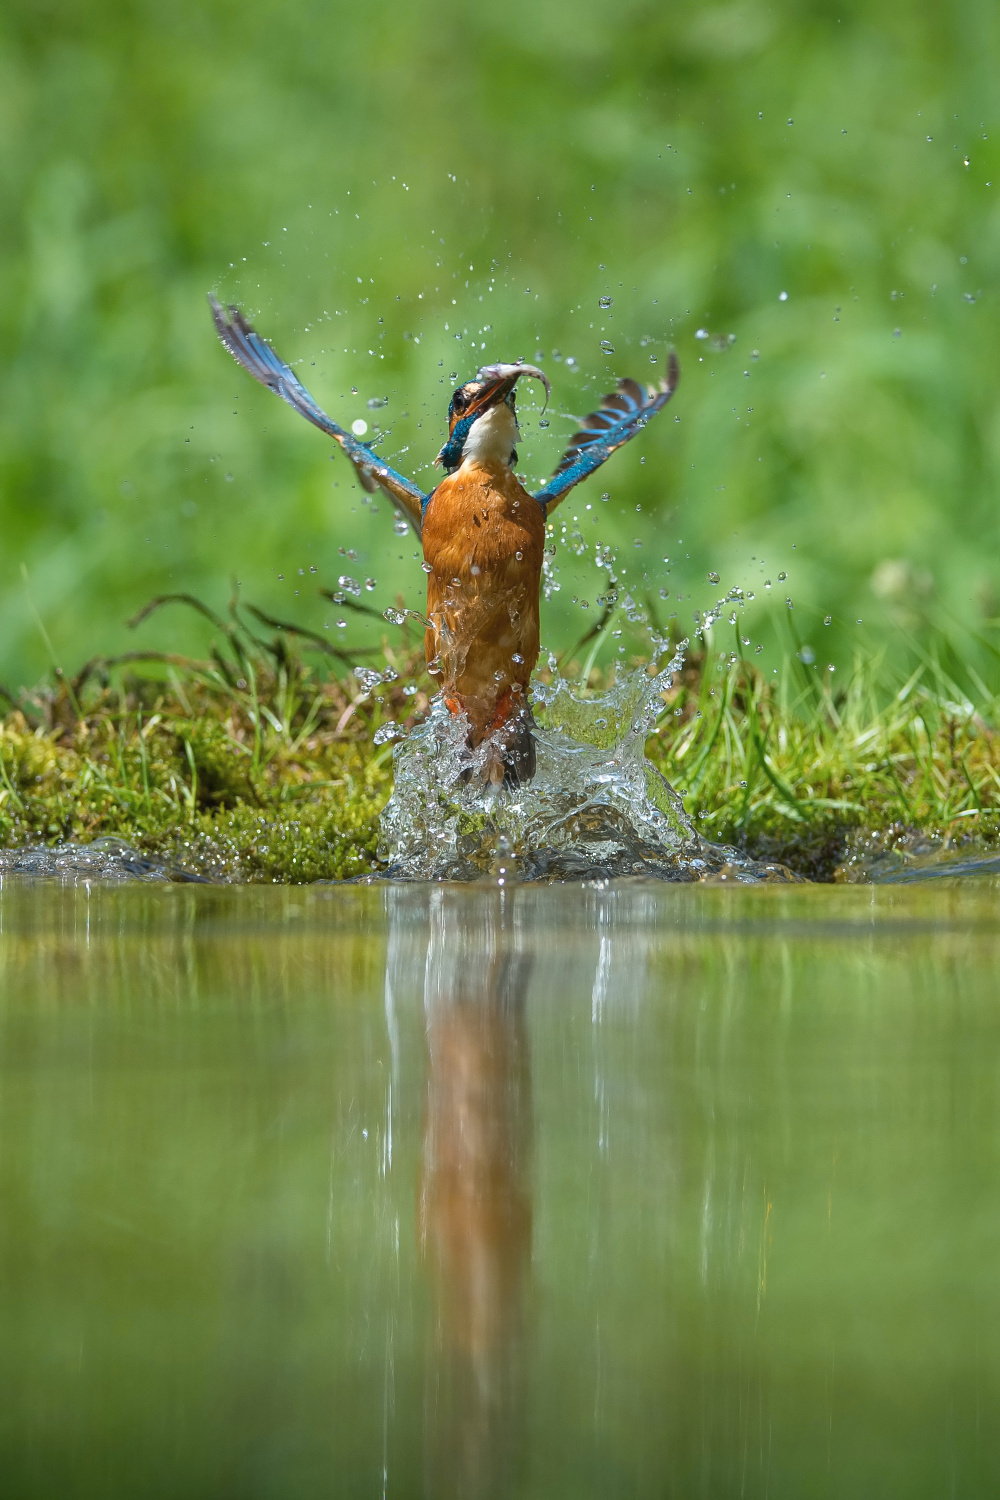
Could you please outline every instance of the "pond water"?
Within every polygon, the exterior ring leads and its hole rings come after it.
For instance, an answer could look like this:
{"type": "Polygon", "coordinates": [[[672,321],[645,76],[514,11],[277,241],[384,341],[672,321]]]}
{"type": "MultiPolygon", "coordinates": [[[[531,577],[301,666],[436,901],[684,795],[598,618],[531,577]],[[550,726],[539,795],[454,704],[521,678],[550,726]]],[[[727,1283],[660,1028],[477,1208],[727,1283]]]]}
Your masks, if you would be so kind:
{"type": "Polygon", "coordinates": [[[567,1496],[984,1496],[1000,1486],[1000,889],[990,877],[882,887],[475,886],[244,888],[6,881],[0,891],[0,1447],[5,1496],[567,1496]]]}

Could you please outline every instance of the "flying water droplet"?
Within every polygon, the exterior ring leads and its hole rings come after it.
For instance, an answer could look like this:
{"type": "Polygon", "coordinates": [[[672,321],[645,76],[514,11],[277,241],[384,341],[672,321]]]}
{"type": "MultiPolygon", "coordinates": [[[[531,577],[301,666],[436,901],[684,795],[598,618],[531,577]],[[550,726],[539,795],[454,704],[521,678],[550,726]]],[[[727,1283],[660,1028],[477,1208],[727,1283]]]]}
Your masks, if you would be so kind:
{"type": "Polygon", "coordinates": [[[615,352],[613,344],[607,338],[600,341],[600,347],[603,353],[608,354],[612,354],[615,352]]]}
{"type": "Polygon", "coordinates": [[[359,582],[349,575],[340,575],[338,579],[338,585],[341,590],[355,597],[360,597],[361,591],[361,586],[359,582]]]}
{"type": "Polygon", "coordinates": [[[609,295],[605,295],[598,298],[598,306],[603,309],[610,308],[613,304],[613,297],[609,295]]]}
{"type": "Polygon", "coordinates": [[[710,571],[707,576],[710,583],[717,584],[720,582],[720,575],[716,572],[710,571]]]}

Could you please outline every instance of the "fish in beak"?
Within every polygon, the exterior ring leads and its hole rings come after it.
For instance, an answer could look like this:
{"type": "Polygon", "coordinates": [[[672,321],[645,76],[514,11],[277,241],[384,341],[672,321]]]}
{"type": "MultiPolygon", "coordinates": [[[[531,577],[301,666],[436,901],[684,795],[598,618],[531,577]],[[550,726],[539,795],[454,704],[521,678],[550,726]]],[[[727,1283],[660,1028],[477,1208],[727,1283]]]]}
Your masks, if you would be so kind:
{"type": "Polygon", "coordinates": [[[518,363],[514,364],[497,364],[481,368],[473,379],[456,390],[449,406],[449,439],[434,461],[450,471],[460,463],[462,450],[473,423],[491,409],[506,401],[513,411],[514,402],[513,395],[517,381],[523,376],[539,380],[545,388],[547,405],[551,390],[548,378],[538,367],[529,364],[518,363]]]}

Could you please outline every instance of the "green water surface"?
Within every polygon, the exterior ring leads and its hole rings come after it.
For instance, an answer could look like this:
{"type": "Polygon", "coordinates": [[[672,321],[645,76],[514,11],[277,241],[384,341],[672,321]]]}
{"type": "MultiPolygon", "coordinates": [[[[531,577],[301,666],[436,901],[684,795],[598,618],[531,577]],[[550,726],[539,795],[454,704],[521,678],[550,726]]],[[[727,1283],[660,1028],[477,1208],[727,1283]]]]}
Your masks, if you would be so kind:
{"type": "Polygon", "coordinates": [[[4,1497],[591,1496],[986,1496],[1000,1488],[1000,889],[986,879],[895,888],[338,888],[71,887],[10,881],[0,892],[0,1470],[4,1497]]]}

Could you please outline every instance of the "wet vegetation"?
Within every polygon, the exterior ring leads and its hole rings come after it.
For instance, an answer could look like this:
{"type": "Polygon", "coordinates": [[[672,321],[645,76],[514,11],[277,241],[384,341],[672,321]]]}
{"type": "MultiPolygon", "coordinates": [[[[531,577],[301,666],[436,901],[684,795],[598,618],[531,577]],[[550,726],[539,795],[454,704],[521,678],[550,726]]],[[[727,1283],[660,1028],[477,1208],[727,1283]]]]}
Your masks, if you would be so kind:
{"type": "MultiPolygon", "coordinates": [[[[216,639],[205,661],[157,651],[90,660],[75,676],[13,699],[0,730],[0,846],[13,847],[115,839],[182,873],[252,882],[305,882],[378,872],[378,819],[392,788],[392,738],[426,712],[432,688],[409,619],[381,636],[377,665],[350,664],[326,641],[312,642],[313,664],[300,651],[306,631],[233,602],[228,618],[211,617],[216,639]]],[[[681,795],[701,834],[818,880],[861,878],[890,851],[992,846],[1000,817],[1000,740],[995,703],[973,704],[933,656],[898,684],[882,664],[859,660],[840,686],[790,655],[781,674],[769,678],[743,655],[740,636],[728,652],[710,631],[663,696],[663,712],[646,752],[681,795]]],[[[614,680],[611,672],[590,668],[585,695],[600,693],[614,680]]],[[[173,595],[150,606],[179,603],[211,615],[197,599],[173,595]]],[[[579,682],[587,664],[575,659],[561,664],[566,677],[579,682]]]]}

